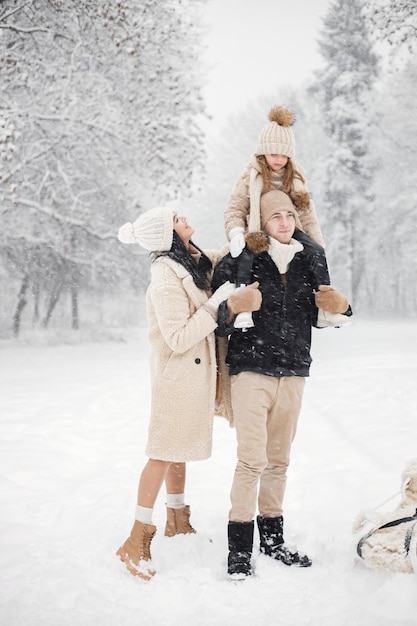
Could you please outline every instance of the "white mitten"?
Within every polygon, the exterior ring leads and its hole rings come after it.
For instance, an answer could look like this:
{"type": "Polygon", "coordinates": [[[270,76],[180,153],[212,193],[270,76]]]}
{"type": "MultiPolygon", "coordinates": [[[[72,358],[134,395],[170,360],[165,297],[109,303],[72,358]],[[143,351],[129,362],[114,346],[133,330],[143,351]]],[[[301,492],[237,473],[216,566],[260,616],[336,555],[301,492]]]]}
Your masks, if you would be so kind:
{"type": "Polygon", "coordinates": [[[221,303],[229,298],[236,290],[236,285],[228,281],[220,286],[212,296],[208,299],[204,305],[204,307],[208,309],[210,313],[217,315],[218,308],[221,303]]]}
{"type": "Polygon", "coordinates": [[[241,253],[245,246],[244,227],[236,227],[231,230],[229,234],[230,240],[230,253],[233,258],[238,257],[241,253]]]}

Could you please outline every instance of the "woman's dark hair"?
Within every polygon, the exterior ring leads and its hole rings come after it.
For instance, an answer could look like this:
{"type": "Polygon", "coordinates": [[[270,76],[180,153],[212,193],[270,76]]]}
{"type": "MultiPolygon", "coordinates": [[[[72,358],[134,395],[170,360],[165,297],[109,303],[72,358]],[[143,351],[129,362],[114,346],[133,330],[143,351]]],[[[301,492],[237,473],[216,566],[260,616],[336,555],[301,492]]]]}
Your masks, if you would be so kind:
{"type": "Polygon", "coordinates": [[[192,277],[194,282],[199,289],[210,290],[210,273],[212,268],[212,264],[210,260],[198,246],[190,240],[190,242],[201,254],[198,264],[196,263],[178,234],[174,230],[172,246],[169,251],[151,253],[151,259],[152,261],[161,256],[167,256],[183,266],[189,272],[192,277]]]}

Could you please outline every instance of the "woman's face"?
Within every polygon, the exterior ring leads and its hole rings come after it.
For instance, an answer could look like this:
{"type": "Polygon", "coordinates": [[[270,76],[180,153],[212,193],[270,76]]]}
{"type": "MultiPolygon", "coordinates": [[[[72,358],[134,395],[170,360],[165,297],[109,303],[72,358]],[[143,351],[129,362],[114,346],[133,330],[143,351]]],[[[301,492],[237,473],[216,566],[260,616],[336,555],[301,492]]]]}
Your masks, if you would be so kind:
{"type": "Polygon", "coordinates": [[[174,215],[173,228],[174,230],[185,244],[188,245],[190,239],[195,231],[187,222],[187,217],[174,215]]]}
{"type": "Polygon", "coordinates": [[[266,154],[268,155],[264,155],[267,163],[270,168],[274,171],[278,171],[287,165],[288,161],[288,157],[283,155],[275,154],[266,154]]]}

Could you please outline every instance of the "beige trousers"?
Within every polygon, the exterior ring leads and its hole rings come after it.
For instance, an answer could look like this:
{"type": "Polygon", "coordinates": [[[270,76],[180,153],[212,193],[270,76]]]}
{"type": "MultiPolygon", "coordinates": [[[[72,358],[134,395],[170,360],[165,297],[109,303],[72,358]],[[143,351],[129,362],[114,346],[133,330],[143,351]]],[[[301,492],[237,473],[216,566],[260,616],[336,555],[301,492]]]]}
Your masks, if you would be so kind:
{"type": "Polygon", "coordinates": [[[295,436],[305,383],[305,378],[296,376],[278,378],[250,372],[243,372],[231,378],[233,410],[237,437],[237,462],[231,490],[231,507],[228,518],[232,521],[245,522],[254,520],[257,504],[259,514],[265,517],[277,517],[283,514],[283,501],[286,484],[286,474],[290,459],[291,446],[295,436]]]}

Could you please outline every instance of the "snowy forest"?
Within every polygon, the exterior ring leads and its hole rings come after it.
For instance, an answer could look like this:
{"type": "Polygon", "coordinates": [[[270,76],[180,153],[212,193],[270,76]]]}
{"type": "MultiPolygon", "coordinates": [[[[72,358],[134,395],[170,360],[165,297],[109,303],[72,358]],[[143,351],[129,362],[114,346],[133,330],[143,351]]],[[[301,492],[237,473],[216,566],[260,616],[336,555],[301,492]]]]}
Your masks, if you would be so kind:
{"type": "Polygon", "coordinates": [[[145,253],[122,246],[117,239],[118,227],[157,203],[181,208],[197,230],[195,240],[202,247],[219,247],[224,244],[223,210],[234,181],[249,159],[269,109],[276,104],[288,105],[296,115],[297,160],[303,165],[325,237],[332,282],[349,296],[355,313],[375,318],[416,318],[417,226],[416,220],[417,102],[417,8],[414,0],[332,0],[317,41],[324,65],[301,88],[283,88],[277,74],[275,87],[253,97],[234,114],[218,137],[207,136],[207,115],[203,92],[206,70],[203,61],[205,25],[201,15],[205,0],[72,0],[3,0],[0,4],[0,73],[2,86],[0,120],[0,285],[3,305],[0,312],[0,338],[16,337],[33,328],[103,329],[137,324],[138,304],[148,283],[149,259],[145,253]]]}

